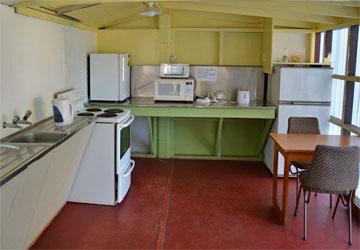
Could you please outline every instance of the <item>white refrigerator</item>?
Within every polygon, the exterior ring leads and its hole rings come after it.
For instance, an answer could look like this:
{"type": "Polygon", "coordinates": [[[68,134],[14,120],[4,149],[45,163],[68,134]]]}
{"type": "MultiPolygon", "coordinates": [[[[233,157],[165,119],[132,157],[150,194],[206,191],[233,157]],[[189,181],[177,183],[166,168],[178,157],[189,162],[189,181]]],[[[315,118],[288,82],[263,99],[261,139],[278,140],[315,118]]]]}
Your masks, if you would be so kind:
{"type": "Polygon", "coordinates": [[[89,68],[90,72],[89,76],[90,80],[89,93],[90,101],[123,101],[130,97],[130,79],[129,54],[102,54],[94,53],[90,55],[90,66],[89,68]]]}
{"type": "MultiPolygon", "coordinates": [[[[330,114],[331,94],[331,85],[332,69],[328,68],[306,68],[284,67],[275,67],[273,75],[270,78],[268,89],[267,100],[272,104],[277,106],[277,116],[272,128],[272,132],[283,133],[287,133],[288,122],[288,118],[292,116],[305,117],[318,117],[321,134],[328,134],[330,114]]],[[[273,155],[274,145],[273,141],[269,137],[264,150],[264,162],[268,169],[273,173],[273,155]]],[[[278,164],[278,176],[284,176],[284,157],[279,153],[278,164]]]]}

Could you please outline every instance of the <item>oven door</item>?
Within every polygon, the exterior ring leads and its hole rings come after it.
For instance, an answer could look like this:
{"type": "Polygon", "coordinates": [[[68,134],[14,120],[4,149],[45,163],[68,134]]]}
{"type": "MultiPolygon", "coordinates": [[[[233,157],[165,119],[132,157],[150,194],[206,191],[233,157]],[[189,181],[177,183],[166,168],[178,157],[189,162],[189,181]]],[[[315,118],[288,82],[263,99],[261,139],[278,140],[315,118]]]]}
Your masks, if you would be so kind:
{"type": "Polygon", "coordinates": [[[116,171],[118,175],[119,175],[124,172],[127,167],[129,166],[131,153],[130,146],[130,124],[134,121],[134,117],[132,114],[126,121],[122,123],[116,124],[116,143],[115,147],[116,151],[116,171]]]}
{"type": "Polygon", "coordinates": [[[128,166],[124,172],[118,175],[117,190],[117,203],[120,203],[125,197],[131,185],[131,174],[134,169],[135,165],[135,161],[134,160],[130,160],[130,162],[128,166]]]}
{"type": "Polygon", "coordinates": [[[155,100],[164,101],[180,101],[184,99],[183,94],[183,90],[181,82],[175,81],[177,80],[167,79],[163,79],[155,82],[154,97],[155,100]]]}

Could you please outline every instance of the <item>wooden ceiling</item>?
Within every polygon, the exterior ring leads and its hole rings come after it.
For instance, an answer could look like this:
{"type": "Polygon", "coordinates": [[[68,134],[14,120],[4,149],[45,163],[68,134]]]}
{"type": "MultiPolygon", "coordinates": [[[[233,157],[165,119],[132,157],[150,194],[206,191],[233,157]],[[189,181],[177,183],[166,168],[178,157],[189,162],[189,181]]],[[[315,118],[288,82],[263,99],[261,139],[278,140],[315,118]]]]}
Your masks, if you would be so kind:
{"type": "MultiPolygon", "coordinates": [[[[262,24],[264,18],[273,18],[275,27],[284,28],[309,29],[323,29],[345,25],[360,24],[360,0],[353,1],[339,0],[216,0],[159,0],[154,3],[163,13],[172,15],[172,27],[222,27],[257,27],[262,24]]],[[[138,14],[145,9],[144,0],[16,0],[0,0],[2,2],[23,11],[29,11],[43,15],[52,15],[73,22],[80,23],[85,26],[97,29],[142,28],[157,28],[157,17],[145,17],[138,14]]]]}

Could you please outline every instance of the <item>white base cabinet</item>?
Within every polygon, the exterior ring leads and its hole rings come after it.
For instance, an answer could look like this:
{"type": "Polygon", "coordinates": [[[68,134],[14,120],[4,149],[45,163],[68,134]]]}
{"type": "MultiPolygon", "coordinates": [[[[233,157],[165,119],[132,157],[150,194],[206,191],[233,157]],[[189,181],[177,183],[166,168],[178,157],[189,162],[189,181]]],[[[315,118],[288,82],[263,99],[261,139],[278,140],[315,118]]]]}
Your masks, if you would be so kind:
{"type": "MultiPolygon", "coordinates": [[[[15,179],[19,179],[15,195],[13,198],[10,210],[5,223],[4,232],[2,230],[1,249],[19,249],[24,247],[26,237],[31,221],[32,216],[36,206],[36,204],[47,169],[50,163],[51,157],[46,155],[34,163],[15,178],[15,179]]],[[[3,196],[3,192],[1,192],[1,196],[3,196]]]]}
{"type": "Polygon", "coordinates": [[[80,161],[93,127],[94,122],[78,132],[66,141],[54,149],[32,164],[25,170],[11,180],[0,187],[1,205],[1,217],[0,249],[22,249],[30,247],[31,245],[61,209],[65,203],[78,168],[80,161]]]}

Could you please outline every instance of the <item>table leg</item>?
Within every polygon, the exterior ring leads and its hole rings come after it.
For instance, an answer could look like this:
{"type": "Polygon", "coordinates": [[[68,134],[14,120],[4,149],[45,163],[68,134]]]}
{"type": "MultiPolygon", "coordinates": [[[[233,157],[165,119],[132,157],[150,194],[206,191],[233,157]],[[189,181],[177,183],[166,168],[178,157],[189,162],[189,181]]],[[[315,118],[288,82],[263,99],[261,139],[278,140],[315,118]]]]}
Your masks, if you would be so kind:
{"type": "Polygon", "coordinates": [[[273,193],[272,202],[273,204],[272,209],[277,221],[277,223],[282,224],[284,223],[283,218],[283,214],[278,204],[277,194],[278,178],[278,156],[279,148],[277,144],[275,144],[274,148],[274,152],[273,171],[273,193]]]}
{"type": "Polygon", "coordinates": [[[284,169],[283,188],[283,192],[282,211],[282,216],[283,224],[285,224],[287,220],[288,204],[288,183],[289,171],[290,163],[285,155],[284,154],[285,161],[284,165],[284,169]]]}
{"type": "Polygon", "coordinates": [[[278,175],[278,146],[275,142],[274,144],[274,148],[273,163],[273,186],[272,203],[274,208],[278,207],[277,196],[277,181],[278,175]]]}

